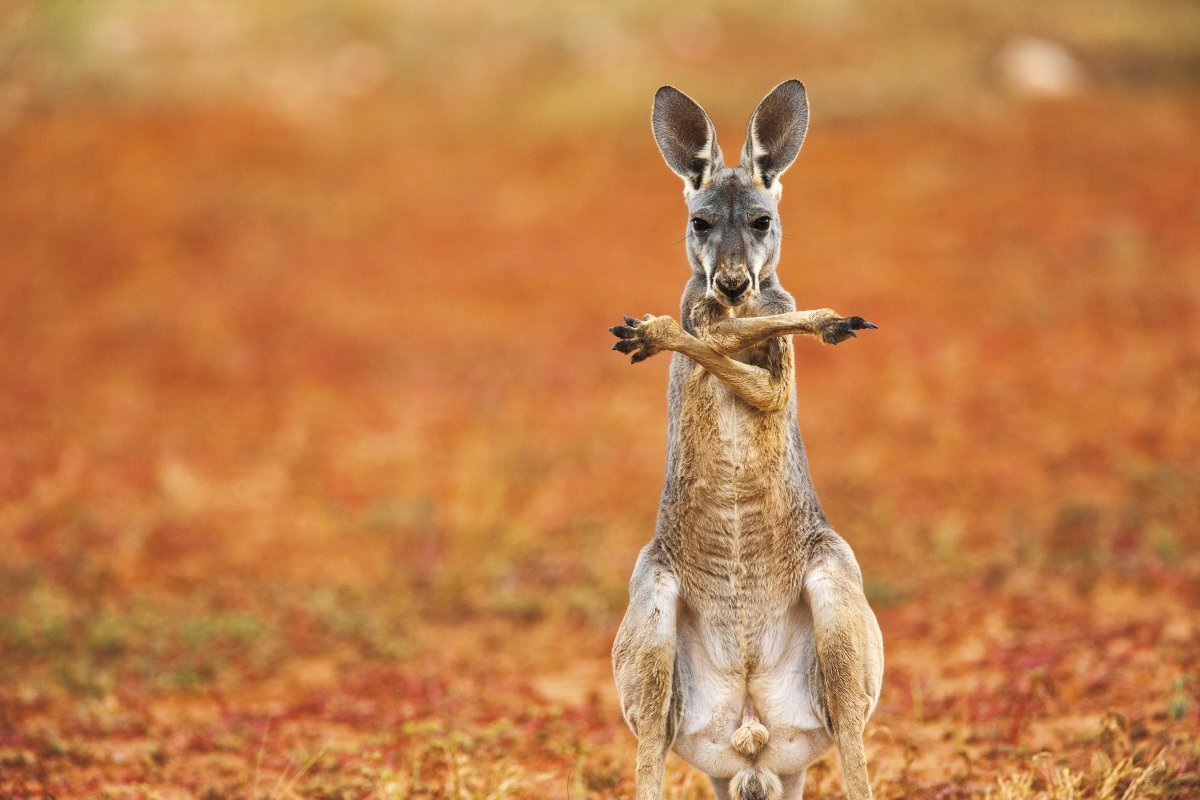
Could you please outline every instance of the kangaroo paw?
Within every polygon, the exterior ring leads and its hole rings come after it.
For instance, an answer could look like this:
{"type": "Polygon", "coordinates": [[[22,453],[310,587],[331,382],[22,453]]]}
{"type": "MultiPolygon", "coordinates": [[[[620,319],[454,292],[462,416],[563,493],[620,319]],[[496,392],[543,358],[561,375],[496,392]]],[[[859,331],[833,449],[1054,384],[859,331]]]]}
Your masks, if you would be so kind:
{"type": "Polygon", "coordinates": [[[859,316],[854,316],[847,318],[835,318],[822,325],[821,338],[824,343],[835,345],[847,339],[857,337],[855,331],[866,329],[878,329],[876,325],[859,316]]]}
{"type": "Polygon", "coordinates": [[[631,363],[637,363],[665,349],[670,349],[680,330],[678,325],[673,318],[666,316],[655,316],[647,314],[640,320],[627,316],[623,317],[625,324],[612,327],[608,330],[619,339],[611,349],[631,355],[631,363]]]}

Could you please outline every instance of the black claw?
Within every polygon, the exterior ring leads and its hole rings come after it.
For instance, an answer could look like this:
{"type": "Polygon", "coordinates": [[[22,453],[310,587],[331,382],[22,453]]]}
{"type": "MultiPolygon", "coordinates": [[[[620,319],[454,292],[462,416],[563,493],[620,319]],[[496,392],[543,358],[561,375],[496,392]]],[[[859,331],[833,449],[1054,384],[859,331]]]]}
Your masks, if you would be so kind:
{"type": "Polygon", "coordinates": [[[858,330],[859,329],[874,329],[878,327],[870,322],[859,316],[855,316],[848,319],[851,328],[858,330]]]}
{"type": "Polygon", "coordinates": [[[624,339],[631,339],[637,336],[636,331],[632,328],[625,326],[615,326],[609,329],[615,336],[624,339]]]}
{"type": "Polygon", "coordinates": [[[640,351],[633,354],[631,358],[631,364],[635,364],[640,362],[644,360],[649,357],[649,354],[644,351],[640,351]]]}
{"type": "Polygon", "coordinates": [[[626,339],[622,339],[614,344],[611,349],[624,353],[628,353],[638,348],[639,346],[637,342],[626,339]]]}
{"type": "Polygon", "coordinates": [[[623,319],[628,326],[635,326],[639,323],[637,320],[627,315],[623,315],[623,319]]]}

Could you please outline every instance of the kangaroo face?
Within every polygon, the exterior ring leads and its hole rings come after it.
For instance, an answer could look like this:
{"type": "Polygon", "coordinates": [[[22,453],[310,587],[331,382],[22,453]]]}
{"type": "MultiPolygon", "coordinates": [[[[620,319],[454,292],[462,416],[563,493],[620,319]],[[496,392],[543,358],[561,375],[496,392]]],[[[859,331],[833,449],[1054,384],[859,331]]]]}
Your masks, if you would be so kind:
{"type": "Polygon", "coordinates": [[[704,275],[708,295],[728,307],[737,307],[753,298],[760,289],[762,278],[771,276],[779,260],[781,231],[778,218],[776,196],[755,182],[750,172],[740,165],[735,168],[721,168],[704,189],[694,193],[688,203],[689,211],[687,250],[690,263],[696,273],[704,275]]]}
{"type": "Polygon", "coordinates": [[[704,276],[708,294],[730,309],[744,304],[760,291],[763,280],[770,278],[779,261],[781,233],[777,209],[782,190],[778,177],[792,164],[802,145],[807,130],[808,106],[803,85],[793,79],[780,84],[765,97],[751,117],[739,165],[727,168],[710,118],[697,103],[673,87],[663,86],[655,96],[652,124],[656,141],[669,167],[684,180],[684,193],[689,212],[687,251],[693,271],[704,276]]]}

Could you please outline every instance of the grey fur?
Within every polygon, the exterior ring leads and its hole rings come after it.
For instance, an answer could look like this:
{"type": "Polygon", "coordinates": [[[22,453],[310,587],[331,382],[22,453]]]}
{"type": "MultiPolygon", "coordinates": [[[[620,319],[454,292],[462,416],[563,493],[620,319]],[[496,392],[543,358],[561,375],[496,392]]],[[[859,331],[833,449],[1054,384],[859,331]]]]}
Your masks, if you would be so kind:
{"type": "Polygon", "coordinates": [[[674,351],[670,372],[667,468],[655,538],[641,551],[630,584],[630,603],[613,647],[614,674],[625,718],[638,739],[637,800],[660,798],[664,759],[670,749],[712,777],[714,789],[736,800],[777,800],[801,797],[805,769],[833,743],[838,747],[850,800],[871,798],[862,733],[881,691],[883,656],[880,630],[863,594],[861,574],[850,547],[831,529],[813,488],[796,420],[791,334],[807,334],[834,345],[873,325],[859,317],[843,317],[829,309],[799,311],[776,277],[781,237],[778,215],[779,178],[799,152],[807,129],[808,109],[802,84],[788,80],[768,94],[752,117],[740,165],[726,168],[709,118],[696,102],[669,86],[658,91],[652,125],[665,161],[684,180],[689,216],[687,252],[692,271],[681,300],[681,325],[667,315],[630,319],[611,329],[634,364],[664,350],[674,351]]]}

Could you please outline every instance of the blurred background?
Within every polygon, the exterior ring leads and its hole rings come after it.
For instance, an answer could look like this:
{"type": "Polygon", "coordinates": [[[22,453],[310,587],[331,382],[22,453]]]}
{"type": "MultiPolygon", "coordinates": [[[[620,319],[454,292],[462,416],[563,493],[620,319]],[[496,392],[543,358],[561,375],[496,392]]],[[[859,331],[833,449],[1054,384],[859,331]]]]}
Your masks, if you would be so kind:
{"type": "MultiPolygon", "coordinates": [[[[652,534],[665,452],[666,356],[634,368],[607,347],[620,313],[675,313],[686,272],[681,186],[654,149],[648,111],[657,86],[676,84],[710,111],[726,153],[737,153],[756,102],[783,78],[803,79],[813,108],[808,143],[784,181],[782,281],[803,308],[828,306],[872,319],[881,329],[835,349],[797,340],[798,412],[818,490],[834,524],[855,548],[888,645],[888,682],[867,739],[877,797],[1194,797],[1200,786],[1200,59],[1200,4],[1182,0],[693,2],[270,2],[255,0],[0,2],[0,795],[7,797],[618,797],[632,794],[634,741],[621,722],[607,662],[635,555],[652,534]]],[[[667,797],[707,798],[707,782],[672,760],[667,797]]],[[[807,776],[811,796],[841,796],[833,754],[807,776]]]]}

